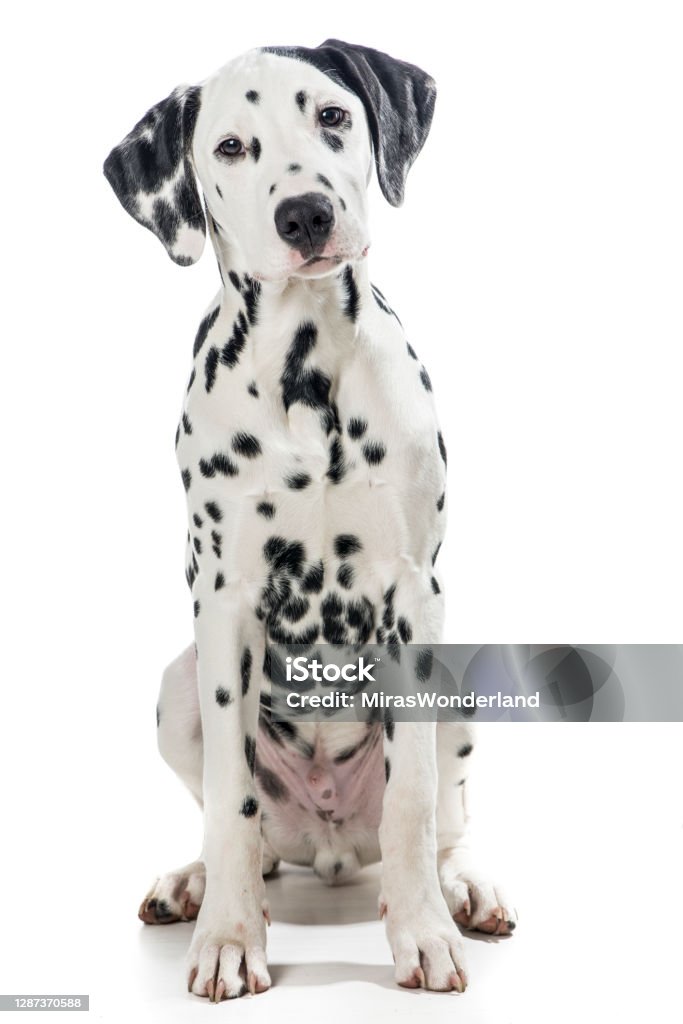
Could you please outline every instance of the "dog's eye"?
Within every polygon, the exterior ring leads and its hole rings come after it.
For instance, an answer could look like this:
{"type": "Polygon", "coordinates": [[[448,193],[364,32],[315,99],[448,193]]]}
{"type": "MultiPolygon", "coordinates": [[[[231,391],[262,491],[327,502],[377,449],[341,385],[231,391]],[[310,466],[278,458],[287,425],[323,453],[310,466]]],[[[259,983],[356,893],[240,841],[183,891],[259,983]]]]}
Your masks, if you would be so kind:
{"type": "Polygon", "coordinates": [[[219,154],[226,157],[234,157],[243,155],[246,151],[244,146],[240,139],[233,137],[229,137],[222,140],[218,145],[216,151],[219,154]]]}
{"type": "Polygon", "coordinates": [[[344,121],[345,113],[341,107],[330,106],[321,110],[319,114],[319,122],[325,127],[337,127],[344,121]]]}

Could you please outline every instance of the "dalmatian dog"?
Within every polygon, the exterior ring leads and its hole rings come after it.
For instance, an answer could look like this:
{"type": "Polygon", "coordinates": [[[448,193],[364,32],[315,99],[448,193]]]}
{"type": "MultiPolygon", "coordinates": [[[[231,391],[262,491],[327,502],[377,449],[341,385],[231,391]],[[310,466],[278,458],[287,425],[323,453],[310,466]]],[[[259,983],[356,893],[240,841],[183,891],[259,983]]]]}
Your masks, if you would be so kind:
{"type": "Polygon", "coordinates": [[[474,735],[469,724],[374,722],[282,723],[271,712],[267,643],[433,644],[442,640],[443,590],[436,563],[446,518],[446,448],[435,416],[432,385],[394,310],[368,275],[367,188],[374,164],[383,195],[394,207],[402,204],[407,174],[427,138],[435,103],[435,82],[419,68],[370,48],[331,39],[316,48],[294,46],[253,48],[196,86],[181,86],[147,112],[105,161],[105,175],[126,211],[159,237],[173,261],[184,266],[198,261],[209,233],[222,283],[198,327],[175,446],[188,506],[187,580],[192,592],[195,641],[164,671],[157,711],[159,751],[203,808],[204,836],[200,859],[157,879],[138,912],[147,925],[197,919],[186,966],[189,990],[214,1001],[262,992],[270,987],[265,948],[269,913],[263,879],[283,860],[309,866],[326,882],[338,886],[369,862],[383,862],[379,915],[384,917],[398,985],[463,992],[467,979],[460,926],[496,935],[510,934],[516,916],[499,887],[479,875],[468,848],[465,791],[474,735]]]}

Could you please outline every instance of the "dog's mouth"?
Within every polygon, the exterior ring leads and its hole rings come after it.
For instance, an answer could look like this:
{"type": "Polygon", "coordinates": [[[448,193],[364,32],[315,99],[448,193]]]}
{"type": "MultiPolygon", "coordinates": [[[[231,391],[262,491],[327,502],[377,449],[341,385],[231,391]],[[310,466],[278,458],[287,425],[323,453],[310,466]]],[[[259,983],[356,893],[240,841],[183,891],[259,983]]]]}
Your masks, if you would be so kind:
{"type": "Polygon", "coordinates": [[[281,274],[270,276],[257,271],[253,273],[254,279],[261,282],[278,281],[294,277],[308,277],[325,276],[332,273],[343,263],[350,260],[356,261],[365,258],[370,245],[366,245],[361,252],[352,254],[336,253],[326,256],[315,254],[311,255],[294,267],[281,274]]]}
{"type": "Polygon", "coordinates": [[[317,255],[314,255],[306,260],[301,266],[307,267],[319,263],[338,263],[342,262],[342,257],[337,255],[325,257],[317,255]]]}
{"type": "Polygon", "coordinates": [[[369,246],[365,246],[359,255],[352,255],[341,253],[334,253],[330,255],[313,254],[303,261],[296,269],[295,273],[300,273],[310,268],[320,271],[333,269],[349,259],[363,259],[367,254],[369,246]]]}

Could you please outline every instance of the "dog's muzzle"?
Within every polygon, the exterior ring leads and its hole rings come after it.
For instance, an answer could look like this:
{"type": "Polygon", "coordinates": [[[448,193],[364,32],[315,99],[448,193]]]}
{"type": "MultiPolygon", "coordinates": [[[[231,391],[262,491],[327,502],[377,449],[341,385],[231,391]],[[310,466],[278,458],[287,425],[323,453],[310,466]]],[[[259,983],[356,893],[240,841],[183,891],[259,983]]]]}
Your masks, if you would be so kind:
{"type": "Polygon", "coordinates": [[[288,245],[299,251],[304,259],[320,255],[333,229],[335,220],[333,205],[324,194],[312,192],[282,200],[277,206],[274,216],[276,228],[279,235],[288,245]]]}

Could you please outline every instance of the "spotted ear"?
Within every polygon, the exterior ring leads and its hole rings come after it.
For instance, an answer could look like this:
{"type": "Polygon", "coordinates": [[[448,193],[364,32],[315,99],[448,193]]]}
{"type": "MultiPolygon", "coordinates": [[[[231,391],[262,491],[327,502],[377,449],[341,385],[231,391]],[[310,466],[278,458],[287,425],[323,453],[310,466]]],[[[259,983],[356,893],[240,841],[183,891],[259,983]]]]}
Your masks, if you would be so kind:
{"type": "Polygon", "coordinates": [[[394,58],[378,50],[329,38],[317,48],[293,47],[265,48],[274,52],[295,57],[308,62],[357,95],[363,103],[370,128],[379,183],[385,198],[394,206],[402,205],[407,174],[423,146],[430,129],[436,97],[436,84],[428,74],[416,66],[394,58]]]}
{"type": "Polygon", "coordinates": [[[169,96],[152,107],[125,138],[111,151],[104,164],[104,174],[124,208],[140,223],[158,236],[173,261],[181,265],[191,265],[202,255],[206,233],[206,223],[190,159],[191,144],[201,99],[201,87],[178,87],[169,96]]]}

